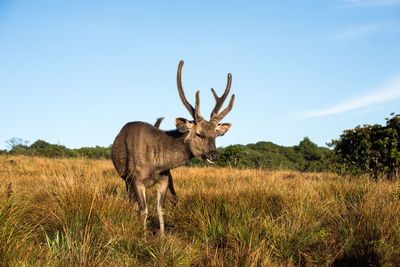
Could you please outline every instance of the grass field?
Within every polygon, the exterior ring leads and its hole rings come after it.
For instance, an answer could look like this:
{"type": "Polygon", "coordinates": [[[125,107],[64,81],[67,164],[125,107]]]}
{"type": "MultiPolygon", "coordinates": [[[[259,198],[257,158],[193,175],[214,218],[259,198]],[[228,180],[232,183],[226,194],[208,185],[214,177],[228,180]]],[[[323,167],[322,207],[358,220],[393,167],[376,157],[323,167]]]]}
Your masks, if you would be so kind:
{"type": "Polygon", "coordinates": [[[367,177],[355,179],[341,177],[328,173],[303,173],[284,171],[240,170],[225,168],[178,168],[172,172],[179,201],[175,208],[167,201],[165,213],[166,236],[160,239],[156,209],[156,188],[146,191],[149,205],[148,231],[144,233],[140,222],[129,202],[122,179],[118,177],[110,160],[58,159],[0,156],[0,265],[12,266],[35,265],[60,266],[71,265],[94,266],[172,266],[179,265],[218,266],[292,266],[296,265],[371,266],[398,266],[400,262],[400,183],[393,181],[374,181],[367,177]]]}

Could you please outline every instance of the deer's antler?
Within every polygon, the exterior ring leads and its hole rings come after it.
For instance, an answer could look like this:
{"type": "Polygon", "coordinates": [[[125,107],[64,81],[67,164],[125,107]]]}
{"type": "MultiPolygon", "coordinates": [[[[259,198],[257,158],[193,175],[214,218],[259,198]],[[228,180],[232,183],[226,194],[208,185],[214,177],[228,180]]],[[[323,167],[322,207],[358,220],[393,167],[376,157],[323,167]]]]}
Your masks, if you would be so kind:
{"type": "Polygon", "coordinates": [[[232,95],[229,103],[227,108],[226,108],[220,113],[218,113],[226,99],[230,91],[231,87],[232,80],[232,76],[229,72],[227,78],[227,85],[225,90],[221,97],[219,97],[216,93],[212,87],[211,90],[216,101],[216,104],[210,116],[210,121],[212,120],[217,122],[217,123],[221,121],[231,110],[233,106],[235,96],[234,94],[232,95]]]}
{"type": "Polygon", "coordinates": [[[203,118],[200,113],[200,100],[199,91],[196,92],[196,97],[195,108],[188,102],[185,96],[183,88],[181,79],[181,75],[182,69],[184,62],[182,59],[179,63],[177,73],[177,84],[179,95],[181,99],[182,102],[193,118],[196,122],[203,120],[203,118]]]}

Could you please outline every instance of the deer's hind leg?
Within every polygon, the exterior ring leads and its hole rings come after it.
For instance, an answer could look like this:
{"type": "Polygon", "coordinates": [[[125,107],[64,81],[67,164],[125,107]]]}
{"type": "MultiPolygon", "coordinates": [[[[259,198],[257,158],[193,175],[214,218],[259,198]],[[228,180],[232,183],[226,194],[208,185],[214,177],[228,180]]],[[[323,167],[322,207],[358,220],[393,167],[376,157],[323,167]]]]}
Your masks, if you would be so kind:
{"type": "Polygon", "coordinates": [[[132,182],[132,178],[130,177],[125,180],[126,190],[127,190],[129,199],[133,205],[135,211],[137,211],[139,210],[139,206],[138,201],[137,194],[135,190],[134,186],[132,182]]]}
{"type": "Polygon", "coordinates": [[[137,199],[139,206],[139,214],[141,218],[143,221],[143,227],[145,231],[147,228],[147,219],[148,211],[146,201],[145,185],[141,182],[136,181],[132,184],[134,184],[134,189],[137,199]]]}

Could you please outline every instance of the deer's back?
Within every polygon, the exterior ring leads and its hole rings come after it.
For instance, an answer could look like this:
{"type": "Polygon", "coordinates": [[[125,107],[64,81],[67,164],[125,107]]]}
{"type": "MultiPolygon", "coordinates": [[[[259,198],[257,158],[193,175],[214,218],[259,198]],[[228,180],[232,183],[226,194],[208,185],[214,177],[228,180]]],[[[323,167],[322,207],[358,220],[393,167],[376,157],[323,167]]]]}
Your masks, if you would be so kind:
{"type": "Polygon", "coordinates": [[[134,171],[134,168],[139,165],[144,168],[148,165],[150,168],[149,162],[153,161],[151,151],[153,147],[157,146],[161,138],[165,135],[164,132],[145,122],[130,122],[125,125],[115,139],[113,145],[112,144],[111,156],[113,163],[120,176],[125,179],[128,174],[134,171]]]}

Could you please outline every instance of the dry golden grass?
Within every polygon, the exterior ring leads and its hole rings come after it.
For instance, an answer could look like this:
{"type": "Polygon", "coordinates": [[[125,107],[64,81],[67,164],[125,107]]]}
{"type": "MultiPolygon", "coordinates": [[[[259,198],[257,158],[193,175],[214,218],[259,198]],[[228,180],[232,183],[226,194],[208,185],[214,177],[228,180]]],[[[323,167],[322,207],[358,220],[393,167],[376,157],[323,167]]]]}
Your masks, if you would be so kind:
{"type": "Polygon", "coordinates": [[[225,168],[191,168],[183,167],[172,171],[179,201],[175,209],[167,200],[166,213],[166,238],[160,238],[158,234],[158,220],[155,210],[155,188],[148,190],[149,216],[149,231],[143,234],[140,222],[128,200],[123,182],[114,170],[110,160],[58,159],[0,156],[0,265],[18,266],[23,265],[82,265],[95,266],[146,265],[252,266],[331,265],[339,266],[346,264],[397,266],[400,261],[400,184],[392,181],[374,181],[368,178],[344,178],[328,173],[302,173],[286,171],[240,170],[225,168]]]}

